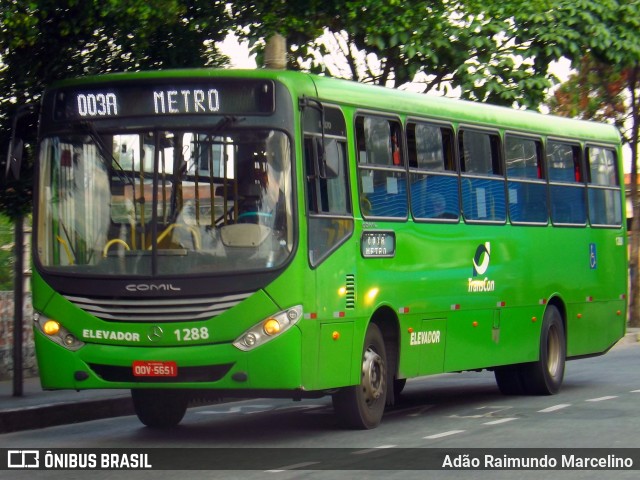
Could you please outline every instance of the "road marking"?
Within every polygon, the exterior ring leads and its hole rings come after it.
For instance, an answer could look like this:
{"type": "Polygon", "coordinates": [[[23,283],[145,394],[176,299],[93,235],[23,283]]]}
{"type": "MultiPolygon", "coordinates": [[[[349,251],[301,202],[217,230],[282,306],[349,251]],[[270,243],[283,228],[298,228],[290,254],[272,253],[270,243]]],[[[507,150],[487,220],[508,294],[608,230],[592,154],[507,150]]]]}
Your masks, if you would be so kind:
{"type": "Polygon", "coordinates": [[[571,404],[558,404],[538,411],[538,413],[548,413],[560,410],[571,406],[571,404]]]}
{"type": "Polygon", "coordinates": [[[351,453],[351,454],[356,455],[368,454],[369,453],[378,451],[380,449],[385,449],[394,448],[398,446],[396,445],[384,445],[380,446],[367,449],[360,450],[352,452],[351,453]]]}
{"type": "Polygon", "coordinates": [[[585,401],[590,402],[597,402],[609,400],[614,399],[619,397],[615,396],[605,396],[603,397],[602,397],[590,399],[585,400],[585,401]]]}
{"type": "Polygon", "coordinates": [[[280,473],[286,471],[297,469],[301,469],[308,466],[313,465],[320,463],[321,462],[305,462],[301,463],[295,464],[284,466],[278,469],[267,470],[266,472],[271,473],[280,473]]]}
{"type": "Polygon", "coordinates": [[[445,437],[465,432],[465,430],[450,430],[452,431],[448,431],[424,437],[422,438],[427,439],[436,439],[445,437]]]}
{"type": "Polygon", "coordinates": [[[509,418],[505,418],[491,421],[483,423],[485,425],[496,425],[509,422],[518,419],[515,417],[511,417],[509,418]]]}
{"type": "Polygon", "coordinates": [[[489,411],[485,411],[484,413],[463,415],[454,414],[449,416],[451,418],[462,418],[466,419],[471,418],[491,418],[502,412],[514,408],[511,406],[481,406],[474,409],[475,411],[480,410],[487,410],[492,409],[489,411]]]}
{"type": "Polygon", "coordinates": [[[411,417],[415,417],[419,416],[426,411],[434,407],[436,405],[427,405],[421,408],[416,412],[408,414],[407,416],[411,417]]]}
{"type": "Polygon", "coordinates": [[[252,405],[240,405],[229,407],[211,409],[197,412],[198,414],[205,415],[213,415],[236,414],[247,415],[260,414],[270,412],[277,412],[279,413],[300,411],[304,413],[311,413],[317,410],[321,410],[327,408],[326,405],[315,404],[301,405],[286,405],[282,406],[262,404],[256,404],[252,405]]]}

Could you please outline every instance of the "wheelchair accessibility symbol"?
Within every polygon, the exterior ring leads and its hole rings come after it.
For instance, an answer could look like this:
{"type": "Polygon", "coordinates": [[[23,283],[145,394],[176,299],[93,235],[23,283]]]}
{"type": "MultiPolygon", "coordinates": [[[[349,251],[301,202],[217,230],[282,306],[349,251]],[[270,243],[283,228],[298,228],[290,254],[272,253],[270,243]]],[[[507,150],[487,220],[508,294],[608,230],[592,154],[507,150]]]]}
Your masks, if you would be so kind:
{"type": "Polygon", "coordinates": [[[592,269],[596,269],[597,267],[597,255],[596,244],[594,243],[590,243],[589,247],[590,253],[589,259],[590,263],[590,268],[592,269]]]}

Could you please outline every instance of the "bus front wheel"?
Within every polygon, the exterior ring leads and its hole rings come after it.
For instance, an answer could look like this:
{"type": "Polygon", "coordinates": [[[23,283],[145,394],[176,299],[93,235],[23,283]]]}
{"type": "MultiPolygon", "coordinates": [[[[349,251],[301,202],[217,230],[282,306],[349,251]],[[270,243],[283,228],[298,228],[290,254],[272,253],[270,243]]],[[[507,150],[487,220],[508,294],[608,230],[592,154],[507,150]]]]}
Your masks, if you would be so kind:
{"type": "Polygon", "coordinates": [[[333,395],[333,407],[340,424],[349,428],[364,429],[373,429],[380,423],[384,411],[387,393],[387,363],[385,346],[383,337],[378,327],[372,323],[367,330],[364,342],[360,385],[345,387],[333,395]]]}
{"type": "Polygon", "coordinates": [[[139,419],[144,425],[154,428],[167,428],[175,426],[180,423],[186,412],[188,404],[188,397],[184,392],[173,390],[157,390],[135,389],[131,391],[132,395],[134,410],[139,419]]]}

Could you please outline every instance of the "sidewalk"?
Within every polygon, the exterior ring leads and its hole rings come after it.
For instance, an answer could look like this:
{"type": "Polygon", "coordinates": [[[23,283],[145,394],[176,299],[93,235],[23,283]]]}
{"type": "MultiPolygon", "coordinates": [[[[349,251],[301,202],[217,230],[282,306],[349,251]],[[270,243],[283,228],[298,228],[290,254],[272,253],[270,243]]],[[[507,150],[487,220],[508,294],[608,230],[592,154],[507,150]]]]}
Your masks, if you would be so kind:
{"type": "Polygon", "coordinates": [[[0,434],[17,431],[43,428],[52,426],[134,414],[133,407],[129,390],[88,390],[76,391],[72,390],[42,391],[39,378],[26,378],[23,384],[23,395],[19,397],[13,397],[13,382],[9,380],[0,382],[0,434]]]}
{"type": "MultiPolygon", "coordinates": [[[[42,391],[39,378],[29,378],[24,380],[23,387],[23,397],[13,397],[13,381],[0,381],[0,434],[23,430],[44,428],[51,426],[60,425],[134,414],[132,403],[129,390],[92,390],[74,391],[70,390],[52,391],[42,391]]],[[[634,329],[630,328],[617,345],[635,343],[640,341],[640,329],[634,329]]]]}

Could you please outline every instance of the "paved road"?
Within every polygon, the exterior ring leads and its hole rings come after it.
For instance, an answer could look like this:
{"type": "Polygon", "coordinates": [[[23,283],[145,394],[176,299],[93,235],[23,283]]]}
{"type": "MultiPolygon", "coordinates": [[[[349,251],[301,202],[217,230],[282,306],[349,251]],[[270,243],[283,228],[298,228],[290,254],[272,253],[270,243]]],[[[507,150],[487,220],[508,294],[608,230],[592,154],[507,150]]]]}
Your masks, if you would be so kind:
{"type": "MultiPolygon", "coordinates": [[[[569,448],[611,448],[634,447],[633,455],[640,456],[640,417],[637,413],[640,393],[640,343],[621,344],[603,357],[568,362],[563,391],[559,395],[540,397],[504,397],[498,391],[491,373],[450,374],[410,381],[399,405],[387,412],[380,427],[372,431],[350,431],[337,429],[328,399],[297,402],[285,400],[255,400],[191,408],[179,428],[165,432],[142,427],[134,416],[129,416],[0,435],[0,448],[129,448],[135,451],[145,448],[252,448],[238,464],[255,470],[241,472],[193,472],[193,478],[304,478],[322,479],[354,477],[357,472],[326,471],[321,469],[337,461],[345,468],[368,468],[381,459],[388,459],[387,470],[367,470],[367,478],[443,478],[514,479],[565,478],[569,479],[600,478],[638,478],[638,472],[588,470],[563,472],[517,471],[426,471],[408,470],[418,459],[410,456],[432,454],[440,449],[473,455],[481,449],[534,448],[550,449],[569,448]],[[264,448],[274,448],[271,456],[279,461],[278,466],[255,459],[265,452],[264,448]],[[327,458],[326,453],[335,453],[335,458],[327,458]]],[[[176,472],[157,470],[153,472],[129,472],[124,478],[175,479],[176,472]]],[[[29,472],[29,478],[86,478],[79,472],[47,472],[29,472]]],[[[118,472],[91,472],[92,478],[118,478],[118,472]]],[[[207,450],[205,456],[226,459],[224,450],[207,450]]],[[[186,456],[189,450],[174,450],[167,455],[186,456]]]]}

